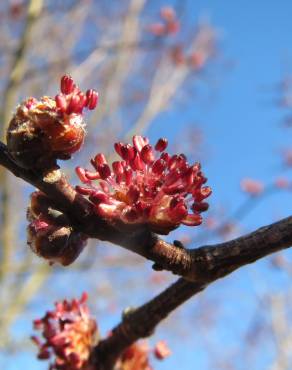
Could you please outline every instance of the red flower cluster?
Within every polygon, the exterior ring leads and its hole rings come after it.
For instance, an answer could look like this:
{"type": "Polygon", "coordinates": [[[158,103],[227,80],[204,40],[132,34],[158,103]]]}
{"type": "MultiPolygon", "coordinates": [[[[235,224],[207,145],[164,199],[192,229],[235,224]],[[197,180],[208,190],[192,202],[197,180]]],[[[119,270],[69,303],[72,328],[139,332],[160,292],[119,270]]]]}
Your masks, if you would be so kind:
{"type": "Polygon", "coordinates": [[[98,100],[98,95],[96,91],[92,89],[87,90],[85,94],[80,90],[78,86],[76,86],[73,80],[70,76],[64,75],[61,80],[61,93],[55,96],[55,100],[57,108],[65,115],[69,115],[73,113],[78,114],[82,114],[84,108],[88,108],[89,110],[93,110],[97,106],[98,100]]]}
{"type": "Polygon", "coordinates": [[[150,349],[147,342],[141,341],[136,343],[135,343],[126,349],[121,357],[118,362],[116,368],[118,370],[153,370],[152,366],[150,365],[149,356],[152,352],[157,359],[162,360],[169,356],[171,353],[165,342],[163,341],[158,342],[154,348],[155,349],[150,349]]]}
{"type": "Polygon", "coordinates": [[[28,243],[33,251],[38,255],[52,262],[58,262],[64,265],[71,264],[79,255],[85,246],[88,238],[82,233],[74,231],[70,225],[68,220],[65,214],[54,208],[51,200],[46,195],[39,191],[37,191],[31,194],[31,203],[27,213],[27,217],[30,222],[27,229],[28,243]]]}
{"type": "Polygon", "coordinates": [[[39,337],[33,336],[32,340],[36,343],[39,348],[38,358],[45,360],[55,356],[55,361],[50,367],[51,370],[84,370],[90,368],[88,365],[90,355],[92,348],[96,345],[98,338],[96,321],[90,315],[89,310],[86,304],[87,296],[84,292],[80,300],[74,299],[71,302],[66,300],[62,302],[56,302],[54,311],[48,311],[44,317],[34,321],[34,329],[41,330],[45,341],[43,342],[39,337]]]}
{"type": "Polygon", "coordinates": [[[7,143],[8,149],[13,157],[21,167],[29,168],[48,167],[55,163],[55,159],[69,159],[73,153],[80,149],[84,139],[85,133],[85,125],[82,114],[84,108],[93,109],[97,106],[98,96],[97,92],[91,89],[84,93],[75,85],[73,79],[68,76],[63,76],[61,80],[61,93],[54,98],[45,96],[38,100],[34,98],[29,98],[20,104],[10,123],[7,133],[7,143]]]}
{"type": "Polygon", "coordinates": [[[77,175],[86,186],[77,186],[76,190],[81,194],[88,196],[90,201],[94,203],[97,214],[121,228],[143,224],[147,224],[150,229],[161,234],[166,234],[181,224],[192,226],[200,225],[202,221],[201,212],[208,210],[208,204],[203,200],[211,194],[211,188],[203,185],[207,180],[202,173],[200,164],[189,165],[184,154],[170,156],[165,150],[167,146],[167,139],[159,139],[154,148],[149,143],[147,138],[140,136],[133,136],[133,145],[120,143],[115,143],[115,150],[122,160],[113,162],[111,170],[103,154],[97,154],[91,162],[96,172],[89,171],[80,167],[76,168],[77,175]],[[99,180],[98,184],[94,184],[92,180],[99,180]]]}
{"type": "Polygon", "coordinates": [[[149,26],[149,31],[156,36],[164,36],[177,33],[178,32],[180,28],[180,24],[177,18],[175,10],[171,7],[165,7],[161,8],[160,13],[161,22],[154,23],[149,26]]]}

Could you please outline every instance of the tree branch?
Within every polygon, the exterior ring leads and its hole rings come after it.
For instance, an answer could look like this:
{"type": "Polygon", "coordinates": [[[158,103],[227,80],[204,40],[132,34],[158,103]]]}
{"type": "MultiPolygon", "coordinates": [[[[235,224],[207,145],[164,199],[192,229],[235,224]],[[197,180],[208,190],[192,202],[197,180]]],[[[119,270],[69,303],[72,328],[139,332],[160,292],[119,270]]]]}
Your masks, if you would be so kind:
{"type": "Polygon", "coordinates": [[[0,163],[16,176],[35,186],[49,196],[59,208],[65,211],[75,229],[88,235],[89,237],[112,242],[138,254],[154,262],[163,268],[194,282],[205,283],[224,276],[238,268],[277,251],[290,247],[292,243],[292,216],[236,239],[212,246],[205,246],[188,250],[166,242],[148,230],[146,226],[131,232],[120,231],[105,220],[101,219],[93,210],[93,205],[85,198],[76,192],[59,169],[41,175],[19,167],[10,156],[5,145],[0,142],[0,163]]]}
{"type": "Polygon", "coordinates": [[[113,329],[110,336],[99,343],[94,350],[93,355],[93,360],[96,370],[110,370],[113,366],[118,358],[126,348],[139,339],[150,336],[153,332],[156,326],[174,310],[191,297],[206,288],[204,284],[189,282],[183,279],[180,279],[147,303],[138,308],[123,315],[123,319],[121,323],[113,329]]]}
{"type": "Polygon", "coordinates": [[[112,370],[118,358],[123,352],[129,346],[139,339],[149,336],[152,334],[156,326],[174,310],[190,298],[203,290],[211,283],[222,277],[226,276],[236,269],[248,263],[250,263],[276,250],[278,240],[282,248],[288,247],[291,243],[291,235],[292,217],[286,219],[266,227],[261,228],[255,232],[232,241],[208,247],[208,246],[203,247],[190,251],[197,262],[197,272],[196,274],[197,282],[192,282],[182,279],[178,280],[168,288],[153,299],[140,307],[124,315],[121,323],[114,328],[110,336],[99,343],[93,351],[93,360],[96,370],[112,370]]]}

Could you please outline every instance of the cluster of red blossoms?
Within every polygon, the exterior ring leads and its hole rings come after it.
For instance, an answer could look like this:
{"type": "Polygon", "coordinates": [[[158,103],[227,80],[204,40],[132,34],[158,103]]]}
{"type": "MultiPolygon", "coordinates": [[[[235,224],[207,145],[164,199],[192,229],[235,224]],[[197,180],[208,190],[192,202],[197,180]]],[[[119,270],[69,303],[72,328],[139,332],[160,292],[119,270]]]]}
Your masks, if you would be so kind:
{"type": "MultiPolygon", "coordinates": [[[[87,296],[84,292],[80,300],[74,299],[71,301],[55,302],[55,309],[46,313],[44,317],[34,320],[34,328],[41,331],[43,339],[36,336],[30,337],[39,349],[38,358],[42,360],[54,359],[49,368],[51,370],[93,370],[94,368],[91,353],[99,340],[98,330],[96,321],[91,316],[88,307],[86,304],[87,296]]],[[[115,370],[152,370],[150,363],[150,355],[152,354],[157,360],[162,360],[169,356],[171,353],[165,341],[159,341],[152,350],[145,341],[140,341],[128,347],[119,358],[115,366],[115,370]]]]}
{"type": "Polygon", "coordinates": [[[42,335],[45,341],[42,341],[39,337],[33,336],[32,339],[39,348],[38,358],[44,360],[54,357],[54,363],[50,365],[50,370],[81,370],[90,369],[89,360],[92,348],[97,344],[98,338],[98,334],[96,321],[90,315],[89,310],[86,304],[87,296],[84,292],[80,300],[74,299],[71,301],[56,302],[54,311],[48,311],[44,317],[34,321],[34,328],[42,331],[42,335]]]}
{"type": "Polygon", "coordinates": [[[17,163],[23,167],[28,168],[34,168],[47,167],[52,165],[56,159],[69,159],[73,153],[80,149],[83,143],[85,135],[85,124],[83,118],[83,112],[84,108],[92,110],[97,106],[98,100],[98,95],[96,91],[91,89],[83,93],[70,76],[65,75],[61,79],[61,93],[54,98],[45,96],[38,100],[34,98],[28,98],[18,106],[7,131],[7,146],[10,153],[17,163]]]}
{"type": "Polygon", "coordinates": [[[67,265],[73,262],[79,255],[87,243],[87,237],[83,234],[74,230],[73,229],[66,215],[62,212],[54,208],[53,201],[40,191],[36,191],[31,194],[31,202],[27,212],[27,217],[30,222],[27,229],[27,240],[33,252],[42,257],[49,260],[51,263],[56,262],[67,265]]]}
{"type": "Polygon", "coordinates": [[[134,136],[132,145],[119,142],[115,144],[115,150],[122,160],[113,162],[111,169],[104,155],[99,153],[91,161],[95,171],[93,172],[80,167],[76,167],[76,172],[80,179],[86,186],[77,186],[76,190],[81,194],[86,195],[95,206],[96,213],[121,228],[146,224],[150,230],[162,234],[166,234],[180,225],[194,226],[202,224],[201,212],[208,210],[208,204],[204,201],[211,193],[211,188],[203,185],[208,180],[203,175],[200,163],[189,164],[184,154],[170,156],[165,150],[168,144],[166,139],[159,139],[154,148],[149,143],[147,138],[140,136],[134,136]],[[92,181],[98,179],[98,184],[92,181]]]}
{"type": "Polygon", "coordinates": [[[175,10],[171,7],[165,7],[161,8],[160,13],[161,22],[154,23],[149,26],[149,30],[153,35],[158,36],[164,36],[174,34],[178,32],[180,28],[180,24],[177,18],[175,10]]]}
{"type": "Polygon", "coordinates": [[[55,100],[57,108],[64,114],[69,115],[73,113],[78,114],[82,114],[84,108],[88,108],[89,110],[93,110],[97,106],[98,100],[98,95],[96,91],[92,89],[87,90],[85,94],[78,87],[70,76],[64,75],[61,79],[61,93],[55,96],[55,100]]]}

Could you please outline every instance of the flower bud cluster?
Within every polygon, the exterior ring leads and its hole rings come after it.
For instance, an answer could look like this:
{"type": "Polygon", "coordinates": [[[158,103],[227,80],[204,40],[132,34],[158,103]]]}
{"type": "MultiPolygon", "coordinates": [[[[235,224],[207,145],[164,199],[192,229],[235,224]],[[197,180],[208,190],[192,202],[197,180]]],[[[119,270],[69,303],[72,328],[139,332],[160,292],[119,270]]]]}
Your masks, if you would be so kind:
{"type": "MultiPolygon", "coordinates": [[[[84,292],[80,299],[67,300],[55,303],[55,309],[46,313],[42,318],[34,320],[33,324],[35,329],[41,331],[42,338],[35,335],[31,337],[32,341],[37,345],[39,350],[38,357],[41,360],[54,359],[49,368],[51,370],[92,370],[94,368],[94,356],[90,356],[100,340],[96,321],[91,316],[86,302],[88,297],[84,292]]],[[[150,363],[150,355],[159,360],[163,360],[172,354],[166,342],[162,341],[157,342],[155,346],[151,348],[146,341],[138,341],[127,348],[119,357],[115,365],[115,370],[152,370],[150,363]]]]}
{"type": "Polygon", "coordinates": [[[85,124],[83,118],[83,110],[86,108],[91,110],[95,108],[98,102],[98,95],[96,91],[91,89],[84,93],[77,87],[71,77],[64,75],[61,80],[61,93],[54,98],[45,96],[40,99],[28,98],[19,105],[9,125],[7,132],[7,146],[10,153],[17,163],[24,168],[44,168],[52,166],[57,159],[69,159],[73,153],[80,149],[83,143],[85,134],[85,124]]]}
{"type": "Polygon", "coordinates": [[[76,173],[85,186],[77,186],[76,190],[81,194],[86,195],[95,206],[96,213],[118,227],[122,228],[146,224],[150,230],[162,234],[166,234],[180,225],[195,226],[202,224],[201,212],[208,210],[208,204],[204,201],[211,193],[210,187],[204,185],[208,179],[202,174],[200,163],[188,164],[185,154],[169,155],[165,150],[168,144],[166,139],[159,139],[154,148],[149,143],[147,138],[140,136],[133,136],[133,145],[120,143],[115,144],[115,150],[122,160],[112,163],[111,169],[104,155],[99,153],[91,161],[95,171],[93,172],[80,167],[76,167],[76,173]],[[98,180],[97,184],[93,180],[98,180]]]}
{"type": "Polygon", "coordinates": [[[86,304],[87,298],[87,294],[84,293],[80,300],[74,299],[71,301],[56,302],[54,311],[48,311],[44,317],[40,319],[34,320],[34,329],[41,330],[44,341],[37,336],[33,336],[32,339],[39,348],[38,358],[42,360],[46,360],[54,357],[54,362],[50,367],[51,370],[86,370],[88,364],[92,348],[97,344],[98,334],[96,321],[90,315],[89,310],[86,304]]]}
{"type": "Polygon", "coordinates": [[[85,246],[88,238],[82,233],[74,231],[70,225],[66,215],[58,210],[54,208],[52,201],[44,194],[39,191],[37,191],[31,194],[31,202],[27,212],[27,217],[30,222],[27,229],[27,237],[28,243],[33,252],[42,257],[49,260],[51,263],[56,262],[60,263],[63,265],[69,265],[77,258],[85,246]]]}

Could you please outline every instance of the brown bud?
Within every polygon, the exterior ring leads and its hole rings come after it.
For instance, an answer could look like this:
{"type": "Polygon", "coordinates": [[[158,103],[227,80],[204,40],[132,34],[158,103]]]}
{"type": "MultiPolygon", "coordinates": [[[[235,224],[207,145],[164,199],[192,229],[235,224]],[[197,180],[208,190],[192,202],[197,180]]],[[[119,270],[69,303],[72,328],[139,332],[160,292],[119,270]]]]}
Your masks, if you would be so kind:
{"type": "Polygon", "coordinates": [[[24,168],[44,168],[53,166],[57,159],[68,159],[75,151],[79,150],[84,140],[85,133],[82,115],[73,114],[68,115],[59,110],[54,99],[47,97],[43,97],[40,101],[28,99],[19,105],[15,114],[10,122],[7,133],[7,146],[10,153],[17,163],[24,168]]]}
{"type": "Polygon", "coordinates": [[[67,265],[73,262],[79,255],[85,246],[87,241],[87,236],[74,230],[69,224],[69,220],[65,213],[57,209],[52,201],[46,195],[39,191],[37,191],[31,194],[31,202],[27,212],[27,218],[30,223],[27,229],[27,240],[30,247],[34,253],[52,262],[57,262],[63,265],[67,265]]]}
{"type": "Polygon", "coordinates": [[[28,243],[33,252],[51,262],[57,262],[65,266],[71,264],[79,255],[85,246],[87,238],[82,234],[74,231],[69,227],[61,227],[49,225],[45,228],[37,230],[32,222],[28,227],[28,243]]]}

